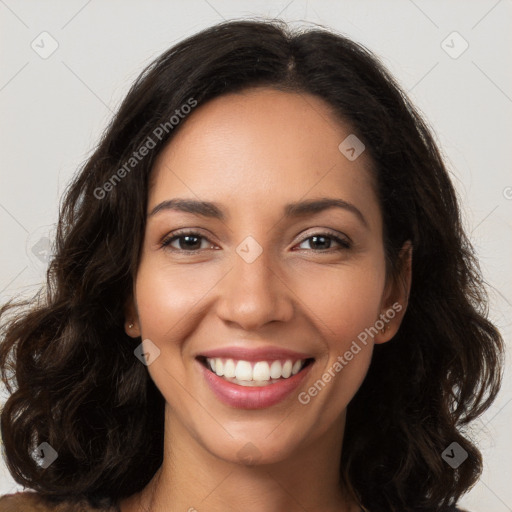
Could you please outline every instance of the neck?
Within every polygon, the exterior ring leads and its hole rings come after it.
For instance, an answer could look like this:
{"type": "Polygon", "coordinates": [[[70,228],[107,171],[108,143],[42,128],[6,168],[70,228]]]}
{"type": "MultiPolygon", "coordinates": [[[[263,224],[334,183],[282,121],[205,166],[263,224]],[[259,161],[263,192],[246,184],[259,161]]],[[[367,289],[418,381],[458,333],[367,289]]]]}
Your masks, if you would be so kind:
{"type": "Polygon", "coordinates": [[[270,464],[247,465],[240,462],[230,462],[215,456],[189,434],[188,430],[166,409],[166,431],[164,445],[164,462],[151,481],[142,492],[121,503],[121,512],[152,512],[177,511],[198,512],[203,510],[229,512],[243,510],[247,512],[279,512],[283,510],[297,512],[306,510],[328,512],[356,512],[360,510],[355,501],[340,483],[340,465],[342,438],[345,421],[344,415],[327,431],[283,460],[270,464]]]}

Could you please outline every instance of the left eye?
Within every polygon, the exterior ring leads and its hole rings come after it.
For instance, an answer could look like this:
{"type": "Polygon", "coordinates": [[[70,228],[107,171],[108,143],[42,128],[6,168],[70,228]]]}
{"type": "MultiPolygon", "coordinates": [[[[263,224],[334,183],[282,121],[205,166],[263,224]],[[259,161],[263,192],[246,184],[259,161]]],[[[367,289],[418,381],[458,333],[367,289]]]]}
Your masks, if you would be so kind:
{"type": "Polygon", "coordinates": [[[350,245],[348,241],[339,237],[330,234],[324,233],[326,234],[317,234],[310,236],[302,241],[300,245],[301,245],[307,242],[311,245],[317,245],[317,250],[318,249],[327,250],[331,249],[331,244],[333,240],[341,247],[336,250],[349,249],[350,245]],[[328,247],[324,247],[327,243],[328,247]]]}
{"type": "MultiPolygon", "coordinates": [[[[209,247],[201,247],[202,242],[210,242],[207,238],[195,232],[177,233],[163,240],[161,244],[162,248],[172,248],[173,250],[185,252],[194,252],[209,247]],[[178,241],[178,247],[171,245],[178,241]]],[[[315,244],[314,252],[324,252],[330,249],[333,241],[340,246],[337,250],[341,250],[350,248],[350,244],[348,240],[339,237],[329,233],[318,233],[305,238],[299,245],[306,243],[310,243],[310,247],[315,244]]],[[[213,244],[209,243],[210,249],[213,244]]]]}

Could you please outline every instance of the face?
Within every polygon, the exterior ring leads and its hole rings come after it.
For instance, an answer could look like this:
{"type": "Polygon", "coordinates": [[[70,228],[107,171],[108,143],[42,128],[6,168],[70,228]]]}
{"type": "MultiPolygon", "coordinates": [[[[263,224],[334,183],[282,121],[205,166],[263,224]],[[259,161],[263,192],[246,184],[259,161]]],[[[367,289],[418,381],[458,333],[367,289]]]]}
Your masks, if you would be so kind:
{"type": "Polygon", "coordinates": [[[141,337],[151,358],[147,369],[166,401],[166,427],[175,432],[187,432],[201,448],[222,459],[234,462],[256,457],[261,463],[283,460],[329,433],[342,431],[346,407],[362,383],[368,368],[374,344],[389,340],[398,328],[402,297],[386,276],[381,214],[366,152],[351,160],[337,147],[352,133],[350,126],[334,119],[325,103],[315,96],[259,88],[215,98],[192,113],[158,159],[151,176],[145,237],[127,321],[136,325],[126,332],[141,337]]]}

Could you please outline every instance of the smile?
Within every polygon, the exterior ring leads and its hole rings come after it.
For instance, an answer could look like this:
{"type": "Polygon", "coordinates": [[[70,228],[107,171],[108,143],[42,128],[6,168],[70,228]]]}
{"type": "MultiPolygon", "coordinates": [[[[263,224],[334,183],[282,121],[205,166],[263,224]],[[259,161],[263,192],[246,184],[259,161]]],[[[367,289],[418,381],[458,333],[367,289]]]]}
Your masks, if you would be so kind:
{"type": "Polygon", "coordinates": [[[309,371],[314,362],[314,358],[288,351],[276,350],[267,351],[235,349],[230,351],[213,352],[196,357],[200,370],[210,389],[221,402],[232,407],[247,409],[259,409],[269,407],[282,401],[296,389],[309,371]]]}
{"type": "Polygon", "coordinates": [[[308,363],[309,359],[297,360],[290,359],[282,361],[278,360],[270,361],[262,361],[252,362],[243,360],[239,360],[216,358],[207,358],[206,361],[209,369],[218,376],[227,381],[243,386],[263,386],[276,383],[281,379],[287,379],[301,371],[304,367],[308,363]]]}

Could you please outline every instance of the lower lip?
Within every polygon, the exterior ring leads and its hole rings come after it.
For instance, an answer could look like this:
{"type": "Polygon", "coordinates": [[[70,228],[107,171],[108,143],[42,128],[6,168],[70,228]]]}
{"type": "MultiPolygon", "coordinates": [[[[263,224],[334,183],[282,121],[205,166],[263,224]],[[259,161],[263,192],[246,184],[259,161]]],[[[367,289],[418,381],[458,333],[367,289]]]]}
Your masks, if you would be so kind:
{"type": "Polygon", "coordinates": [[[221,402],[232,407],[242,409],[260,409],[269,407],[282,401],[292,393],[299,385],[306,376],[311,368],[312,364],[307,366],[297,374],[287,379],[282,379],[278,382],[264,386],[252,387],[242,386],[229,382],[225,380],[206,368],[204,365],[197,361],[210,388],[221,402]]]}

